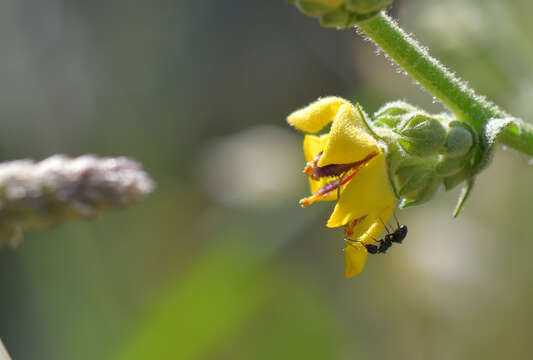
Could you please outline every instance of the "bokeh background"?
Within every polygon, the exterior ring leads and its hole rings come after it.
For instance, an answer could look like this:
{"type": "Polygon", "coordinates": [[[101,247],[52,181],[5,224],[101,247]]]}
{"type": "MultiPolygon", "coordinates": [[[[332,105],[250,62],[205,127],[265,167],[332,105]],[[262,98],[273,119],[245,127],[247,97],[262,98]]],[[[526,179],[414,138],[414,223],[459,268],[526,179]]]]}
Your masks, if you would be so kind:
{"type": "MultiPolygon", "coordinates": [[[[0,251],[0,336],[15,360],[260,359],[529,359],[533,350],[533,276],[531,223],[533,168],[527,156],[500,148],[491,167],[479,177],[478,185],[458,220],[450,218],[459,191],[441,192],[430,204],[397,213],[401,221],[409,226],[408,239],[385,256],[370,257],[364,272],[350,281],[343,278],[342,232],[323,226],[333,205],[320,203],[302,211],[296,204],[308,190],[302,170],[301,135],[286,125],[285,115],[323,95],[338,95],[360,102],[370,114],[388,100],[403,99],[437,113],[444,109],[352,30],[340,31],[324,29],[283,1],[149,1],[3,0],[0,4],[0,157],[3,161],[21,158],[41,159],[58,152],[74,156],[90,152],[104,156],[126,155],[139,160],[158,183],[157,191],[140,204],[89,222],[70,223],[44,232],[29,232],[20,248],[0,251]]],[[[533,43],[532,2],[525,0],[403,0],[396,0],[390,10],[406,30],[414,33],[438,57],[474,87],[515,115],[529,120],[533,105],[533,43]]]]}

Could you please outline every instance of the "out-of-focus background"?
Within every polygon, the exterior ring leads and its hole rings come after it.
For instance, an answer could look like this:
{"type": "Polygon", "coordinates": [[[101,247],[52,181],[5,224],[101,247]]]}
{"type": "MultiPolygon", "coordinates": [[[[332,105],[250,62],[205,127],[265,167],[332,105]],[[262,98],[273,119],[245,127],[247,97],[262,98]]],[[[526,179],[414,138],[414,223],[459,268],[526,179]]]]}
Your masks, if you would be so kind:
{"type": "MultiPolygon", "coordinates": [[[[533,169],[527,157],[500,148],[491,167],[479,177],[478,185],[458,220],[450,217],[459,190],[441,194],[429,204],[397,213],[401,221],[409,226],[408,240],[385,255],[370,257],[364,272],[350,281],[343,278],[342,230],[327,230],[324,225],[333,204],[320,203],[302,211],[297,200],[309,191],[302,171],[301,135],[285,124],[286,114],[324,95],[338,95],[360,102],[370,114],[388,100],[403,99],[432,111],[444,110],[352,30],[340,31],[324,29],[283,1],[129,1],[5,0],[0,3],[0,160],[23,158],[41,159],[55,153],[129,156],[141,161],[158,183],[158,190],[137,206],[87,222],[70,223],[44,232],[30,232],[19,249],[0,251],[0,336],[15,360],[107,359],[112,360],[163,359],[475,359],[529,359],[532,353],[533,249],[531,220],[533,169]]],[[[533,106],[533,24],[530,20],[533,5],[530,1],[466,0],[396,0],[390,10],[400,24],[475,88],[517,116],[529,119],[533,106]]]]}

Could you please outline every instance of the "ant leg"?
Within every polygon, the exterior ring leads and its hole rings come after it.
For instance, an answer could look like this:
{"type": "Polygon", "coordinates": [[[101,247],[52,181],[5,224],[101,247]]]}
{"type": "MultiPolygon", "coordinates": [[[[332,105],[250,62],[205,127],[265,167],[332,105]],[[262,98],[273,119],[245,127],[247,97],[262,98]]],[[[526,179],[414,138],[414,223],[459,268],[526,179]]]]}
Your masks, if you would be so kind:
{"type": "MultiPolygon", "coordinates": [[[[347,246],[351,246],[355,248],[355,247],[354,243],[361,242],[357,240],[347,239],[349,238],[344,238],[344,240],[346,244],[344,248],[343,247],[342,252],[345,252],[345,250],[347,246]]],[[[364,247],[364,244],[363,245],[364,247]]]]}
{"type": "Polygon", "coordinates": [[[373,240],[376,244],[377,243],[381,244],[382,240],[379,240],[375,238],[372,236],[370,236],[373,240]]]}
{"type": "Polygon", "coordinates": [[[387,226],[381,218],[380,216],[379,218],[380,220],[384,226],[384,227],[387,232],[388,233],[390,233],[391,232],[387,226]]]}
{"type": "MultiPolygon", "coordinates": [[[[361,243],[363,246],[368,245],[359,240],[355,240],[347,238],[344,238],[345,243],[349,244],[353,246],[354,243],[361,243]]],[[[381,240],[376,240],[376,239],[372,237],[373,241],[377,243],[381,243],[381,240]]]]}
{"type": "Polygon", "coordinates": [[[346,171],[339,176],[339,183],[337,189],[337,201],[341,200],[340,199],[341,194],[341,190],[342,182],[343,182],[345,177],[346,177],[346,171]]]}
{"type": "Polygon", "coordinates": [[[381,249],[383,245],[381,240],[376,240],[376,239],[372,237],[372,239],[377,243],[381,245],[377,246],[379,245],[370,244],[366,244],[359,240],[353,240],[345,237],[344,240],[346,244],[346,245],[343,249],[344,252],[347,246],[351,246],[355,248],[355,243],[359,243],[363,245],[366,249],[369,254],[376,254],[381,252],[380,249],[381,249]]]}
{"type": "Polygon", "coordinates": [[[350,239],[345,237],[344,240],[344,241],[347,245],[354,246],[355,243],[359,243],[363,245],[363,246],[368,245],[364,243],[360,240],[356,240],[350,239]]]}
{"type": "Polygon", "coordinates": [[[360,243],[364,245],[364,244],[359,241],[360,240],[356,240],[350,239],[345,237],[344,239],[345,245],[346,243],[345,247],[346,249],[346,246],[351,246],[355,247],[354,243],[360,243]]]}
{"type": "Polygon", "coordinates": [[[395,211],[393,214],[396,222],[397,224],[397,228],[401,227],[400,226],[399,222],[395,213],[395,211]]]}

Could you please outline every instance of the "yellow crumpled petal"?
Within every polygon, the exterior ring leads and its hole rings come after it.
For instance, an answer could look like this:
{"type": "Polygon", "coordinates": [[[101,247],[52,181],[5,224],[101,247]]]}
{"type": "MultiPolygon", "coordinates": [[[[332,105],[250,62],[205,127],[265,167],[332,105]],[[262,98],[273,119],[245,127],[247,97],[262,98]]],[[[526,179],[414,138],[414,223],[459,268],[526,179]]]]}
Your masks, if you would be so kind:
{"type": "Polygon", "coordinates": [[[358,275],[362,270],[365,264],[368,252],[364,246],[366,244],[375,243],[375,239],[379,240],[385,228],[385,225],[389,220],[394,210],[394,205],[368,216],[355,226],[353,233],[350,237],[350,239],[359,241],[355,242],[351,242],[346,245],[345,252],[345,277],[348,278],[358,275]]]}
{"type": "Polygon", "coordinates": [[[375,243],[375,239],[379,240],[385,228],[385,224],[387,224],[394,210],[395,206],[394,204],[386,208],[381,209],[369,215],[362,221],[355,226],[353,230],[353,234],[349,238],[353,240],[358,240],[364,244],[368,244],[375,243]]]}
{"type": "Polygon", "coordinates": [[[362,160],[370,154],[379,151],[376,140],[369,134],[354,106],[350,104],[343,104],[338,109],[329,134],[330,136],[323,154],[317,165],[324,166],[330,164],[346,164],[362,160]]]}
{"type": "Polygon", "coordinates": [[[346,104],[351,105],[348,101],[338,97],[327,97],[318,100],[305,107],[294,112],[288,116],[287,121],[293,126],[302,131],[309,133],[315,133],[319,131],[336,117],[337,112],[340,106],[346,104]]]}
{"type": "MultiPolygon", "coordinates": [[[[307,135],[304,137],[303,148],[305,157],[307,162],[312,161],[325,147],[329,138],[329,134],[325,134],[320,136],[312,135],[307,135]]],[[[325,177],[315,180],[308,176],[310,186],[310,190],[311,194],[315,193],[333,179],[329,177],[325,177]]],[[[334,191],[326,196],[319,199],[318,201],[331,201],[337,199],[337,191],[334,191]]]]}
{"type": "Polygon", "coordinates": [[[329,139],[329,134],[325,134],[320,136],[314,135],[305,135],[303,143],[303,149],[305,158],[307,162],[312,161],[319,153],[323,151],[329,139]]]}
{"type": "Polygon", "coordinates": [[[396,199],[389,183],[384,154],[380,153],[363,167],[355,177],[347,184],[328,221],[327,227],[337,227],[345,225],[351,220],[370,215],[383,210],[394,206],[396,199]]]}
{"type": "Polygon", "coordinates": [[[352,242],[354,243],[347,244],[345,250],[345,277],[350,278],[355,276],[359,274],[363,269],[366,262],[367,257],[368,253],[364,245],[358,242],[352,242]]]}

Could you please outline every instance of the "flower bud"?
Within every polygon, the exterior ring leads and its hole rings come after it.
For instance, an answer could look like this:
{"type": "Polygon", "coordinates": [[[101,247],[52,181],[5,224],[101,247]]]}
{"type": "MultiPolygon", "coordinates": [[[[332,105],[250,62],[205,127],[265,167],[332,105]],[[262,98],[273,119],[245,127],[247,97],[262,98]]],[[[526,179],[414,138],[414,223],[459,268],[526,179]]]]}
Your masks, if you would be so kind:
{"type": "Polygon", "coordinates": [[[330,12],[320,17],[320,22],[321,26],[331,28],[343,28],[348,26],[350,21],[350,13],[343,9],[337,9],[337,10],[330,12]]]}
{"type": "Polygon", "coordinates": [[[416,192],[410,194],[403,197],[400,204],[400,208],[404,208],[412,206],[419,205],[428,201],[432,198],[438,189],[441,183],[439,178],[435,176],[429,176],[424,179],[425,180],[422,187],[421,185],[416,192]]]}
{"type": "Polygon", "coordinates": [[[419,156],[436,155],[445,142],[446,138],[446,130],[439,120],[423,113],[416,113],[404,118],[399,125],[398,133],[402,136],[398,141],[400,144],[408,153],[419,156]]]}
{"type": "Polygon", "coordinates": [[[346,0],[346,5],[347,9],[360,15],[364,15],[380,11],[390,4],[393,0],[346,0]]]}
{"type": "Polygon", "coordinates": [[[453,126],[449,131],[444,146],[444,150],[445,154],[449,157],[460,157],[466,155],[471,148],[473,144],[473,137],[471,133],[466,129],[462,127],[458,126],[453,126]]]}
{"type": "Polygon", "coordinates": [[[402,115],[419,111],[418,109],[411,105],[402,101],[395,101],[387,104],[378,110],[374,115],[376,125],[380,126],[384,124],[385,125],[391,128],[396,127],[398,123],[402,120],[402,115]]]}
{"type": "Polygon", "coordinates": [[[396,184],[398,185],[399,195],[402,199],[400,207],[406,207],[420,204],[429,200],[434,195],[440,184],[440,179],[434,172],[436,157],[426,158],[410,157],[403,160],[396,170],[396,184]]]}
{"type": "Polygon", "coordinates": [[[416,199],[420,191],[424,190],[433,177],[435,158],[430,158],[408,157],[402,161],[395,171],[397,188],[400,190],[398,192],[401,197],[411,199],[416,199]]]}
{"type": "Polygon", "coordinates": [[[342,0],[329,1],[325,0],[326,1],[314,0],[304,0],[302,1],[296,1],[296,5],[300,11],[309,16],[316,17],[320,17],[326,14],[335,10],[342,4],[342,0]]]}
{"type": "Polygon", "coordinates": [[[458,173],[464,169],[465,165],[465,159],[460,157],[455,157],[441,156],[441,157],[436,165],[435,169],[436,173],[440,176],[446,177],[454,175],[458,173]]]}
{"type": "Polygon", "coordinates": [[[390,116],[403,115],[414,112],[419,111],[417,108],[410,104],[406,103],[402,101],[393,101],[395,102],[390,102],[385,105],[378,110],[375,115],[376,118],[379,118],[383,116],[390,115],[390,116]]]}
{"type": "Polygon", "coordinates": [[[446,191],[448,191],[452,189],[461,183],[469,178],[469,174],[467,170],[465,169],[460,169],[462,170],[453,175],[448,176],[443,178],[443,183],[446,191]]]}
{"type": "Polygon", "coordinates": [[[368,19],[378,14],[383,9],[390,4],[392,0],[297,0],[291,1],[305,14],[319,19],[322,26],[327,27],[344,28],[368,19]]]}

